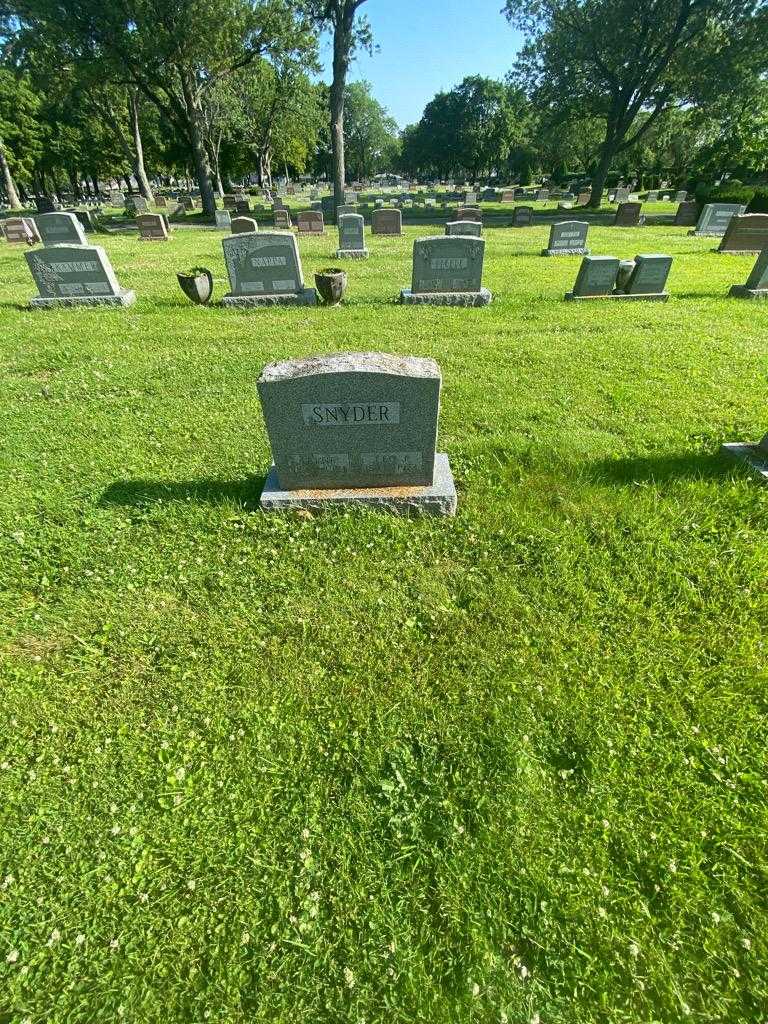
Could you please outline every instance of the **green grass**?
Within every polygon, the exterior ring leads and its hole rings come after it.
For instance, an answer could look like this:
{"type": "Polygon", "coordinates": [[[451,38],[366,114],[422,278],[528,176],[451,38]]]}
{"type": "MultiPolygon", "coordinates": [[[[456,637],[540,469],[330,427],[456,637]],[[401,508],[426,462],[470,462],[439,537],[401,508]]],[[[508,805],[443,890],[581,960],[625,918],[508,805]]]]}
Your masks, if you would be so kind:
{"type": "MultiPolygon", "coordinates": [[[[400,239],[370,238],[371,260],[352,264],[345,307],[237,312],[188,305],[174,273],[200,263],[214,270],[217,298],[226,291],[220,232],[179,229],[167,245],[101,235],[121,282],[140,296],[131,310],[25,311],[34,289],[20,249],[0,247],[2,388],[0,527],[0,1022],[52,1024],[204,1022],[291,1024],[639,1024],[761,1024],[768,1013],[768,914],[766,904],[766,661],[768,492],[716,453],[722,440],[756,440],[766,429],[767,307],[724,297],[730,284],[744,281],[754,258],[713,254],[713,242],[670,227],[590,230],[595,253],[667,252],[674,255],[669,304],[566,304],[579,258],[540,259],[548,228],[488,230],[485,282],[496,295],[492,307],[476,310],[399,307],[392,300],[409,281],[413,227],[400,239]],[[270,455],[254,384],[266,361],[349,348],[435,356],[445,376],[439,449],[449,452],[460,496],[457,520],[404,521],[366,510],[300,518],[261,515],[256,504],[270,455]]],[[[300,240],[306,275],[334,263],[335,232],[300,240]]]]}

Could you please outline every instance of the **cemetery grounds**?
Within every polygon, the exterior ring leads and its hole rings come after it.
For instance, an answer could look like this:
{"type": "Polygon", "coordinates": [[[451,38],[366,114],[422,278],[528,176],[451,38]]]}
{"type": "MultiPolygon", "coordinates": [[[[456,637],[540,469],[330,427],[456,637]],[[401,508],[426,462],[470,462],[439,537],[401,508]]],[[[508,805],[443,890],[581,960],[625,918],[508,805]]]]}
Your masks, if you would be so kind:
{"type": "MultiPolygon", "coordinates": [[[[431,231],[408,225],[402,238],[366,236],[372,258],[349,265],[349,299],[341,309],[278,308],[244,313],[191,306],[179,292],[174,273],[200,263],[213,269],[217,299],[227,290],[220,232],[178,228],[168,244],[94,234],[138,302],[128,310],[26,311],[34,289],[21,248],[0,246],[2,373],[0,457],[0,678],[0,1020],[4,1024],[115,1021],[587,1024],[762,1022],[768,1013],[766,870],[766,653],[768,492],[717,452],[723,440],[757,440],[767,429],[765,307],[725,297],[731,284],[745,282],[755,256],[716,255],[717,239],[688,237],[686,228],[589,229],[593,254],[671,253],[670,303],[565,303],[581,258],[540,258],[550,225],[486,229],[485,283],[495,295],[485,310],[396,306],[392,301],[410,281],[412,239],[431,231]],[[289,516],[262,514],[256,504],[271,457],[254,385],[267,361],[352,349],[435,357],[444,375],[438,450],[448,452],[460,495],[456,520],[406,520],[371,511],[289,516]]],[[[299,237],[305,276],[334,263],[335,227],[322,238],[299,237]]]]}

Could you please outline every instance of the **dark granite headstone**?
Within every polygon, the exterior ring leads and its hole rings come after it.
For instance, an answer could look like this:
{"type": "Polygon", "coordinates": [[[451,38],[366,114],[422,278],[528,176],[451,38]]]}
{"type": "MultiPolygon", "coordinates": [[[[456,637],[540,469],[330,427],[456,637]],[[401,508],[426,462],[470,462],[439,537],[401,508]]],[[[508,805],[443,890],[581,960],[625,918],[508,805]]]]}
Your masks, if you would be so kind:
{"type": "Polygon", "coordinates": [[[322,211],[319,210],[301,211],[297,217],[297,229],[298,233],[303,234],[320,235],[324,234],[324,219],[322,211]]]}
{"type": "Polygon", "coordinates": [[[255,219],[247,217],[233,217],[230,222],[231,234],[252,233],[258,231],[258,224],[255,219]]]}
{"type": "Polygon", "coordinates": [[[753,214],[736,214],[731,217],[721,242],[718,248],[719,252],[761,252],[768,247],[768,214],[755,213],[753,214]]]}
{"type": "Polygon", "coordinates": [[[492,295],[482,284],[482,277],[485,243],[484,239],[480,238],[452,235],[443,235],[418,239],[414,242],[412,288],[401,291],[400,302],[406,304],[423,304],[477,306],[486,305],[492,301],[492,295]]]}
{"type": "Polygon", "coordinates": [[[572,221],[555,222],[551,227],[548,245],[542,252],[543,256],[566,255],[588,255],[589,251],[586,247],[587,236],[589,227],[588,222],[572,221]]]}
{"type": "Polygon", "coordinates": [[[103,247],[88,245],[56,245],[25,253],[29,267],[39,291],[39,296],[31,300],[31,307],[71,306],[76,305],[115,305],[126,306],[135,302],[135,293],[121,288],[103,247]]]}
{"type": "Polygon", "coordinates": [[[569,295],[576,297],[607,296],[613,293],[620,262],[617,257],[599,255],[601,256],[586,256],[582,261],[573,290],[569,295]]]}
{"type": "Polygon", "coordinates": [[[167,222],[164,216],[160,214],[150,213],[138,215],[136,219],[139,232],[139,239],[151,241],[168,240],[169,236],[167,228],[167,222]]]}
{"type": "Polygon", "coordinates": [[[372,227],[372,233],[375,235],[402,235],[402,214],[400,210],[396,209],[381,208],[373,211],[371,219],[372,227]]]}
{"type": "Polygon", "coordinates": [[[668,276],[672,263],[672,257],[661,254],[644,254],[635,257],[635,266],[623,291],[628,295],[660,295],[664,293],[668,276]]]}
{"type": "Polygon", "coordinates": [[[316,292],[305,287],[296,238],[290,232],[271,232],[233,234],[224,238],[222,242],[231,291],[222,301],[224,306],[305,305],[316,305],[316,292]]]}
{"type": "Polygon", "coordinates": [[[642,204],[638,202],[621,202],[618,207],[612,226],[632,227],[641,225],[644,219],[641,214],[642,204]]]}
{"type": "Polygon", "coordinates": [[[48,246],[60,244],[73,245],[86,245],[87,241],[84,231],[77,217],[73,213],[54,212],[38,215],[35,219],[36,226],[40,237],[44,245],[48,246]]]}
{"type": "Polygon", "coordinates": [[[519,206],[514,209],[513,213],[512,226],[517,227],[531,226],[533,223],[534,212],[532,207],[528,206],[519,206]]]}
{"type": "Polygon", "coordinates": [[[446,222],[445,235],[461,235],[478,237],[482,237],[483,231],[483,225],[480,221],[461,220],[461,221],[446,222]]]}
{"type": "Polygon", "coordinates": [[[681,201],[677,208],[674,221],[674,226],[681,226],[690,227],[696,225],[698,218],[698,204],[694,201],[681,201]]]}

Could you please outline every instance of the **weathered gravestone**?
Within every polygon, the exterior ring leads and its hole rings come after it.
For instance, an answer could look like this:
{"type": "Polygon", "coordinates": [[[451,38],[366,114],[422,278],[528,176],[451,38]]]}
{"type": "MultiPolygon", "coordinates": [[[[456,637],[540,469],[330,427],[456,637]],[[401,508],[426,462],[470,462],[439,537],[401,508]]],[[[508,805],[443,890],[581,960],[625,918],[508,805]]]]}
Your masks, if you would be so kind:
{"type": "Polygon", "coordinates": [[[746,206],[739,204],[715,203],[704,205],[694,230],[688,233],[695,236],[719,237],[724,235],[731,218],[736,214],[740,215],[745,213],[746,206]]]}
{"type": "Polygon", "coordinates": [[[289,210],[285,208],[275,208],[273,214],[274,224],[275,228],[289,230],[292,226],[290,214],[289,210]]]}
{"type": "Polygon", "coordinates": [[[232,234],[251,233],[258,231],[258,224],[255,219],[247,217],[233,217],[230,223],[232,234]]]}
{"type": "Polygon", "coordinates": [[[38,215],[35,220],[39,236],[45,246],[49,246],[58,244],[77,245],[86,245],[87,241],[84,231],[77,217],[73,213],[56,212],[38,215]]]}
{"type": "Polygon", "coordinates": [[[538,189],[535,194],[535,201],[545,202],[549,201],[550,194],[548,189],[538,189]]]}
{"type": "Polygon", "coordinates": [[[24,253],[40,295],[30,301],[32,308],[45,308],[59,306],[97,305],[128,306],[135,302],[135,293],[121,288],[103,247],[86,245],[56,245],[24,253]]]}
{"type": "Polygon", "coordinates": [[[146,199],[142,196],[129,196],[125,201],[125,208],[128,213],[133,215],[141,213],[146,213],[148,210],[148,204],[146,199]]]}
{"type": "Polygon", "coordinates": [[[182,210],[186,211],[190,211],[196,209],[196,204],[195,199],[191,196],[180,196],[178,201],[180,206],[182,210]]]}
{"type": "Polygon", "coordinates": [[[591,194],[590,192],[580,192],[577,197],[576,202],[577,205],[582,206],[586,205],[590,202],[591,194]]]}
{"type": "Polygon", "coordinates": [[[572,221],[555,222],[551,227],[548,246],[542,250],[541,256],[574,255],[589,255],[589,251],[586,247],[587,236],[589,227],[588,222],[572,221]]]}
{"type": "Polygon", "coordinates": [[[760,253],[752,270],[745,284],[732,286],[729,292],[729,296],[757,300],[768,300],[768,247],[760,253]]]}
{"type": "Polygon", "coordinates": [[[761,252],[768,247],[768,214],[755,213],[755,214],[734,214],[728,224],[724,235],[717,251],[726,253],[747,252],[761,252]]]}
{"type": "Polygon", "coordinates": [[[646,202],[658,202],[659,194],[658,190],[651,190],[647,192],[646,202]]]}
{"type": "Polygon", "coordinates": [[[296,238],[290,232],[272,232],[233,234],[223,239],[222,243],[231,291],[222,300],[224,307],[238,307],[274,305],[316,305],[315,289],[305,288],[302,270],[296,238]]]}
{"type": "Polygon", "coordinates": [[[364,259],[368,257],[370,251],[365,247],[364,228],[364,218],[358,214],[352,213],[350,214],[341,214],[338,218],[339,246],[336,255],[336,259],[364,259]]]}
{"type": "Polygon", "coordinates": [[[533,208],[529,206],[520,206],[515,208],[513,212],[512,227],[522,227],[533,225],[534,212],[533,208]]]}
{"type": "Polygon", "coordinates": [[[573,291],[566,294],[566,300],[609,296],[613,293],[620,262],[616,257],[599,255],[601,256],[585,256],[579,269],[573,291]]]}
{"type": "Polygon", "coordinates": [[[154,198],[154,205],[159,209],[167,209],[168,205],[168,202],[166,197],[162,195],[156,195],[154,198]]]}
{"type": "Polygon", "coordinates": [[[679,204],[687,201],[688,194],[686,190],[680,190],[675,193],[674,201],[679,204]]]}
{"type": "Polygon", "coordinates": [[[357,204],[351,203],[345,203],[339,205],[336,211],[337,218],[343,215],[352,214],[357,213],[357,204]]]}
{"type": "Polygon", "coordinates": [[[36,211],[38,215],[57,211],[58,207],[56,203],[48,196],[37,196],[35,199],[36,211]]]}
{"type": "Polygon", "coordinates": [[[698,204],[694,201],[681,201],[678,206],[675,215],[674,226],[683,226],[688,227],[696,225],[698,218],[698,204]]]}
{"type": "Polygon", "coordinates": [[[629,201],[630,197],[630,192],[629,188],[624,187],[620,187],[616,189],[615,200],[618,203],[623,203],[629,201]]]}
{"type": "Polygon", "coordinates": [[[400,302],[404,304],[423,304],[461,306],[484,306],[492,301],[492,293],[481,285],[485,245],[485,239],[464,236],[444,235],[421,238],[414,242],[413,257],[412,288],[400,291],[400,302]]]}
{"type": "Polygon", "coordinates": [[[215,212],[215,223],[217,228],[225,230],[231,231],[232,227],[232,217],[229,209],[217,210],[215,212]]]}
{"type": "Polygon", "coordinates": [[[136,219],[139,232],[139,239],[150,241],[165,241],[169,240],[168,225],[166,219],[162,214],[147,213],[138,215],[136,219]]]}
{"type": "Polygon", "coordinates": [[[32,245],[41,240],[34,222],[31,218],[16,217],[6,218],[3,222],[3,230],[6,240],[10,244],[23,244],[32,245]]]}
{"type": "Polygon", "coordinates": [[[372,233],[375,235],[396,235],[398,236],[402,234],[402,214],[400,210],[396,209],[381,208],[373,211],[371,219],[372,225],[372,233]]]}
{"type": "Polygon", "coordinates": [[[263,509],[319,508],[336,505],[355,504],[377,506],[400,513],[421,512],[453,516],[458,501],[447,455],[436,452],[441,380],[439,366],[431,359],[372,353],[338,353],[267,365],[257,384],[274,463],[266,480],[260,503],[263,509]]]}
{"type": "Polygon", "coordinates": [[[319,210],[301,211],[297,218],[297,229],[300,234],[320,235],[324,234],[324,220],[323,213],[319,210]]]}
{"type": "Polygon", "coordinates": [[[232,212],[235,210],[236,204],[238,200],[237,196],[233,194],[224,194],[222,202],[225,210],[232,212]]]}
{"type": "Polygon", "coordinates": [[[457,221],[469,221],[482,223],[483,215],[479,207],[462,206],[458,208],[455,219],[457,221]]]}
{"type": "Polygon", "coordinates": [[[515,188],[510,190],[503,190],[501,197],[501,203],[510,203],[514,202],[515,198],[515,188]]]}
{"type": "Polygon", "coordinates": [[[125,196],[123,192],[119,190],[111,190],[109,193],[109,201],[112,206],[119,207],[123,207],[125,203],[125,196]]]}
{"type": "Polygon", "coordinates": [[[251,212],[250,201],[244,198],[236,198],[232,212],[239,216],[249,216],[251,212]]]}
{"type": "Polygon", "coordinates": [[[464,196],[464,206],[476,206],[478,199],[477,193],[473,191],[467,191],[464,196]]]}
{"type": "Polygon", "coordinates": [[[93,218],[93,214],[91,210],[70,209],[70,210],[65,211],[76,216],[84,231],[91,231],[95,229],[96,225],[93,218]]]}
{"type": "Polygon", "coordinates": [[[622,202],[619,205],[614,218],[613,226],[618,226],[629,227],[642,225],[645,219],[641,214],[642,204],[638,202],[622,202]]]}
{"type": "Polygon", "coordinates": [[[461,221],[446,222],[445,231],[445,235],[461,235],[478,237],[482,237],[483,231],[483,224],[479,221],[461,220],[461,221]]]}

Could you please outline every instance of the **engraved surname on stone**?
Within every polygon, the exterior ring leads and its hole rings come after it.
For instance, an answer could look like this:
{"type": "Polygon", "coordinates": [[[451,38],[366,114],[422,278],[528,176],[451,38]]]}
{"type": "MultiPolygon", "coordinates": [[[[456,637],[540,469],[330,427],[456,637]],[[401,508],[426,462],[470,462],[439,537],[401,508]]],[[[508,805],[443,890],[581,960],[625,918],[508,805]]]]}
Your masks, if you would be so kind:
{"type": "Polygon", "coordinates": [[[71,261],[60,261],[62,262],[51,261],[51,267],[62,273],[81,273],[98,272],[101,266],[95,262],[71,261]]]}
{"type": "Polygon", "coordinates": [[[267,256],[263,257],[252,257],[250,262],[253,267],[286,266],[287,264],[287,258],[283,256],[267,256]]]}
{"type": "Polygon", "coordinates": [[[468,258],[452,257],[454,258],[432,258],[430,261],[430,267],[434,270],[449,270],[466,269],[468,266],[468,258]]]}
{"type": "Polygon", "coordinates": [[[302,417],[306,425],[324,427],[354,425],[388,425],[400,423],[400,403],[387,403],[373,401],[369,402],[355,402],[331,404],[302,404],[302,417]]]}

